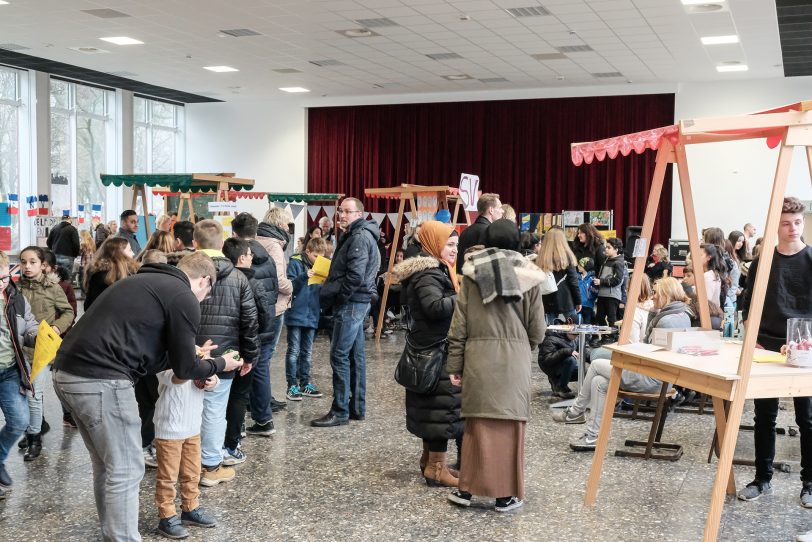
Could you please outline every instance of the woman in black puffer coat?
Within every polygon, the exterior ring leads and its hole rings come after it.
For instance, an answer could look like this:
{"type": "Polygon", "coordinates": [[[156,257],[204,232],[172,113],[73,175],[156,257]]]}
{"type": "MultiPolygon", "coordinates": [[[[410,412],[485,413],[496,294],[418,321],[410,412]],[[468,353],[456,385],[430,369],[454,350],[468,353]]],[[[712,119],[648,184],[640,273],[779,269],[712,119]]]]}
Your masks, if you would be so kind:
{"type": "MultiPolygon", "coordinates": [[[[408,341],[418,349],[427,348],[446,339],[454,310],[458,286],[454,264],[457,253],[458,236],[450,226],[436,221],[427,221],[422,224],[421,237],[423,251],[419,256],[405,260],[394,268],[394,273],[401,283],[403,300],[408,309],[408,341]]],[[[447,446],[449,440],[455,439],[460,448],[464,424],[460,418],[461,398],[461,388],[452,386],[448,374],[443,370],[435,390],[430,394],[422,394],[406,391],[406,414],[408,431],[423,440],[423,452],[420,462],[421,471],[429,486],[457,487],[458,482],[457,473],[447,467],[447,446]]]]}

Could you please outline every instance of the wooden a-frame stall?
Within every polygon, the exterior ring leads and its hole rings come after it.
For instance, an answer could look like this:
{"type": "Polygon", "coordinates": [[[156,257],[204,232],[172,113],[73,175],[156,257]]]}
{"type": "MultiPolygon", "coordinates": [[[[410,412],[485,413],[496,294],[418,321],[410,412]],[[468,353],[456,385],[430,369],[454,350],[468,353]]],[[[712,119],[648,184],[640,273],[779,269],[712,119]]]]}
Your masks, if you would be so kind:
{"type": "MultiPolygon", "coordinates": [[[[437,210],[442,209],[448,210],[449,201],[455,201],[455,208],[453,213],[452,224],[456,224],[456,219],[462,203],[456,190],[447,186],[426,186],[410,184],[402,184],[396,187],[384,188],[371,188],[365,189],[365,197],[370,198],[381,198],[399,200],[398,214],[391,246],[379,316],[374,338],[379,339],[382,329],[390,287],[392,283],[392,274],[406,205],[408,201],[412,219],[417,219],[418,205],[416,200],[418,196],[437,195],[437,210]]],[[[464,213],[468,224],[470,225],[470,217],[468,213],[464,213]]]]}
{"type": "Polygon", "coordinates": [[[251,190],[254,185],[254,179],[246,179],[236,178],[234,173],[221,173],[217,174],[201,173],[189,174],[142,174],[120,175],[100,174],[101,181],[106,186],[127,186],[133,189],[131,209],[135,209],[140,196],[144,212],[147,237],[151,234],[149,220],[145,218],[149,215],[146,187],[159,188],[163,191],[181,194],[177,218],[182,219],[184,203],[188,204],[188,212],[193,222],[194,215],[188,194],[202,192],[216,192],[216,201],[228,201],[230,191],[251,190]]]}
{"type": "MultiPolygon", "coordinates": [[[[703,536],[705,542],[716,541],[726,493],[733,496],[736,489],[731,467],[745,398],[812,396],[812,369],[789,368],[783,364],[753,364],[757,337],[789,173],[790,163],[794,147],[804,147],[812,177],[812,102],[807,101],[744,116],[684,120],[676,125],[589,143],[574,143],[571,148],[573,162],[577,165],[635,151],[641,154],[646,148],[657,150],[656,164],[646,209],[641,242],[647,245],[651,237],[663,186],[667,163],[677,164],[691,253],[699,254],[700,242],[685,150],[687,145],[764,138],[770,147],[780,146],[758,269],[755,279],[743,345],[726,343],[717,356],[694,357],[667,351],[645,352],[628,346],[632,319],[625,319],[617,345],[612,346],[612,371],[605,404],[612,405],[616,402],[622,370],[634,371],[670,383],[685,386],[712,396],[720,446],[719,459],[703,536]],[[724,406],[724,401],[730,401],[728,414],[724,406]]],[[[613,420],[613,407],[604,409],[598,440],[585,494],[585,505],[594,505],[613,420]]],[[[642,256],[636,257],[626,309],[627,313],[634,313],[640,288],[648,247],[644,246],[642,256]]],[[[710,329],[705,282],[700,280],[696,282],[702,327],[710,329]]]]}

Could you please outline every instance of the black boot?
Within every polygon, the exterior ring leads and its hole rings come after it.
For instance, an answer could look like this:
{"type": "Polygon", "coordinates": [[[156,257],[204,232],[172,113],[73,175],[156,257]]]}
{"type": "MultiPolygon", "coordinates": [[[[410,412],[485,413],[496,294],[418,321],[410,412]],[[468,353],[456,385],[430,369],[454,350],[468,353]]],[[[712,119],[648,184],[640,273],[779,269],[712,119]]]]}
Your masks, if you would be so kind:
{"type": "Polygon", "coordinates": [[[27,449],[29,445],[29,441],[27,433],[26,435],[25,433],[18,443],[18,448],[23,451],[27,449]]]}
{"type": "Polygon", "coordinates": [[[25,453],[24,458],[25,462],[32,461],[39,457],[42,449],[42,437],[41,433],[32,435],[28,435],[28,447],[25,453]]]}

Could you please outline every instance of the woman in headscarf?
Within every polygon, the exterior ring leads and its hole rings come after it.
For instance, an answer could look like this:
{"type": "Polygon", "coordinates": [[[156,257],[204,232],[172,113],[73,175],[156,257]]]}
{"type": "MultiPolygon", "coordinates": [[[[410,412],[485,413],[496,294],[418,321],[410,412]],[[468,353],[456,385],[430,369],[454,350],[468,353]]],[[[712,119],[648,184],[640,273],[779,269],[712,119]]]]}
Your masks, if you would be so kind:
{"type": "MultiPolygon", "coordinates": [[[[428,221],[423,223],[421,230],[422,251],[418,256],[405,260],[392,270],[400,282],[408,312],[407,321],[407,340],[418,350],[427,349],[445,340],[450,326],[459,287],[455,270],[458,236],[451,226],[437,221],[428,221]]],[[[420,460],[420,470],[429,486],[458,487],[457,473],[448,469],[447,462],[448,440],[455,439],[458,445],[458,456],[463,430],[463,423],[460,418],[461,392],[459,387],[452,385],[448,374],[444,369],[437,385],[430,394],[421,394],[406,390],[406,406],[407,430],[423,440],[423,453],[420,460]]]]}
{"type": "Polygon", "coordinates": [[[539,286],[546,277],[545,273],[518,253],[519,234],[514,223],[500,218],[489,225],[484,236],[486,249],[470,253],[462,268],[463,277],[449,333],[449,352],[446,368],[452,384],[462,386],[462,403],[461,414],[465,420],[465,434],[458,488],[447,497],[452,503],[466,507],[470,505],[472,495],[496,497],[495,511],[506,512],[524,505],[524,447],[525,425],[529,416],[531,393],[531,352],[544,338],[545,322],[542,298],[539,286]]]}

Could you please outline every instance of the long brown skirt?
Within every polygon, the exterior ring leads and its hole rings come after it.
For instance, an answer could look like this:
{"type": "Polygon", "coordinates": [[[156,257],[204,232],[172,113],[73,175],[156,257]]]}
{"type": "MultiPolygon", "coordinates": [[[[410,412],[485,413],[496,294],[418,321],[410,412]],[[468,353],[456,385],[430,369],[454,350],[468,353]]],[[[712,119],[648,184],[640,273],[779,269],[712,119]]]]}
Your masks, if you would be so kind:
{"type": "Polygon", "coordinates": [[[503,497],[512,496],[524,499],[524,461],[525,421],[478,418],[466,418],[465,425],[459,483],[459,489],[477,496],[503,497]]]}

